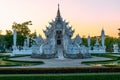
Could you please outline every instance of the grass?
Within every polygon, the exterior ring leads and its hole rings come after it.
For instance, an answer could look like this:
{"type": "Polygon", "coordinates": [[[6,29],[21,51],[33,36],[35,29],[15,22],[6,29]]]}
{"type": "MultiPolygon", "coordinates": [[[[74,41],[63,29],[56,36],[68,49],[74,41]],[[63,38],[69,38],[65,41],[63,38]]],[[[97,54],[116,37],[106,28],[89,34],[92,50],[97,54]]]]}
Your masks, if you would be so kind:
{"type": "MultiPolygon", "coordinates": [[[[5,55],[1,57],[3,58],[0,59],[0,67],[6,67],[19,66],[29,66],[33,65],[42,64],[45,62],[41,61],[20,61],[14,60],[10,60],[8,59],[12,57],[10,57],[5,55]]],[[[18,55],[13,57],[11,58],[14,58],[19,57],[30,56],[28,55],[18,55]]]]}
{"type": "Polygon", "coordinates": [[[91,64],[95,63],[94,64],[98,63],[96,64],[101,63],[107,63],[111,62],[111,63],[120,59],[120,57],[118,56],[114,56],[110,54],[92,54],[92,56],[102,57],[111,58],[113,60],[109,60],[97,61],[84,61],[80,63],[84,64],[88,64],[93,63],[91,64]]]}
{"type": "Polygon", "coordinates": [[[120,75],[119,77],[120,73],[91,73],[93,74],[89,73],[87,73],[83,74],[85,73],[79,74],[75,74],[77,73],[73,74],[10,74],[0,75],[0,80],[120,80],[120,75]]]}
{"type": "Polygon", "coordinates": [[[102,57],[111,58],[113,60],[109,60],[97,61],[83,61],[82,64],[86,64],[96,66],[100,66],[98,65],[96,64],[100,64],[101,66],[108,67],[120,67],[120,64],[116,64],[113,63],[117,61],[118,61],[118,63],[120,62],[119,59],[120,61],[120,56],[114,56],[111,54],[107,54],[109,53],[105,54],[92,54],[92,56],[102,57]]]}
{"type": "Polygon", "coordinates": [[[119,60],[120,58],[120,56],[114,56],[111,54],[105,53],[107,54],[91,54],[92,56],[103,57],[110,58],[114,60],[119,60]]]}
{"type": "Polygon", "coordinates": [[[108,63],[112,63],[117,60],[104,60],[102,61],[84,61],[80,63],[83,64],[91,64],[89,63],[94,64],[99,64],[103,63],[104,64],[108,63]]]}

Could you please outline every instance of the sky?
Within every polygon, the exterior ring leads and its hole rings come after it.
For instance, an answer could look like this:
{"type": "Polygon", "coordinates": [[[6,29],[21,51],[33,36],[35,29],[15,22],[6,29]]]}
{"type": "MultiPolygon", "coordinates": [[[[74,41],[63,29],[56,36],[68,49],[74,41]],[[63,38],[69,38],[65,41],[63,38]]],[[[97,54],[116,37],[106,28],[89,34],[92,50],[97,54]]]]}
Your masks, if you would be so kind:
{"type": "Polygon", "coordinates": [[[101,32],[102,28],[104,28],[105,32],[105,34],[110,36],[117,37],[118,37],[118,30],[116,29],[120,28],[120,0],[0,0],[0,30],[4,31],[3,32],[3,34],[5,34],[5,30],[12,30],[12,26],[13,22],[21,23],[27,21],[32,21],[33,25],[28,27],[32,30],[30,31],[34,32],[36,30],[37,33],[42,35],[44,37],[43,31],[41,30],[45,29],[44,30],[46,29],[46,25],[50,24],[48,23],[55,19],[57,12],[58,6],[57,6],[59,2],[60,6],[60,10],[62,18],[69,22],[69,26],[70,24],[75,30],[74,36],[78,34],[82,37],[84,36],[87,37],[88,35],[93,36],[99,36],[101,32]]]}

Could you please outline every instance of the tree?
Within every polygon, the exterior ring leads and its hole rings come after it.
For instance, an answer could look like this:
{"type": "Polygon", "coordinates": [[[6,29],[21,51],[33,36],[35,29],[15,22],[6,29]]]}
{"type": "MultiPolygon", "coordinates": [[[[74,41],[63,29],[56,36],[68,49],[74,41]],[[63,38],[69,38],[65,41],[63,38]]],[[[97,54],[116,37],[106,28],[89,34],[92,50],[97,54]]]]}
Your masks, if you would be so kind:
{"type": "Polygon", "coordinates": [[[26,37],[26,36],[30,35],[30,31],[31,32],[29,28],[27,27],[30,25],[32,25],[32,21],[28,21],[21,23],[22,24],[14,22],[12,26],[13,31],[15,29],[17,32],[17,45],[22,46],[23,46],[24,40],[26,37]]]}
{"type": "Polygon", "coordinates": [[[5,40],[4,36],[6,35],[0,35],[0,52],[4,52],[5,50],[5,40]]]}
{"type": "Polygon", "coordinates": [[[31,32],[29,28],[27,27],[30,25],[32,25],[32,21],[27,21],[20,24],[15,22],[14,22],[12,26],[12,29],[16,29],[18,35],[20,35],[26,37],[28,35],[30,35],[30,31],[31,32]]]}
{"type": "Polygon", "coordinates": [[[12,31],[10,30],[6,30],[6,35],[12,35],[12,31]]]}
{"type": "Polygon", "coordinates": [[[5,45],[7,49],[11,49],[13,44],[13,35],[11,34],[13,34],[11,30],[6,30],[6,35],[4,36],[5,40],[5,45]]]}
{"type": "Polygon", "coordinates": [[[120,28],[118,29],[119,31],[118,35],[120,39],[120,28]]]}
{"type": "Polygon", "coordinates": [[[0,36],[2,32],[2,31],[1,29],[0,32],[0,36]]]}
{"type": "Polygon", "coordinates": [[[107,36],[106,35],[105,43],[107,51],[109,51],[109,52],[113,51],[113,44],[115,44],[117,40],[118,39],[113,37],[107,36]]]}

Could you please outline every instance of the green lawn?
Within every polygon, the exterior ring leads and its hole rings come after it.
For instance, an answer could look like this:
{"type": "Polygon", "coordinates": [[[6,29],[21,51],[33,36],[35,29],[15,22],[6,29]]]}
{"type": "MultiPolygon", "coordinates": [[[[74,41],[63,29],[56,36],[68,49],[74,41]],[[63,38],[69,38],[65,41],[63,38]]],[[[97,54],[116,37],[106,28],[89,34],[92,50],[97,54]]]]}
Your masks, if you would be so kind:
{"type": "Polygon", "coordinates": [[[119,77],[120,73],[84,73],[80,74],[74,73],[76,74],[8,74],[0,75],[0,80],[120,80],[120,75],[119,77]]]}
{"type": "Polygon", "coordinates": [[[109,60],[95,61],[83,61],[82,64],[87,64],[93,66],[98,66],[103,67],[101,66],[108,67],[120,67],[120,56],[115,56],[111,54],[105,53],[107,54],[91,54],[92,56],[103,57],[107,58],[111,58],[113,60],[109,60]],[[116,65],[116,63],[117,63],[117,64],[116,65]]]}
{"type": "MultiPolygon", "coordinates": [[[[6,67],[19,66],[30,66],[34,65],[43,64],[45,62],[41,61],[24,61],[12,60],[8,59],[11,57],[7,56],[4,55],[1,59],[0,57],[0,67],[6,67]]],[[[15,58],[18,57],[23,57],[28,55],[20,55],[18,56],[14,56],[15,58]]]]}

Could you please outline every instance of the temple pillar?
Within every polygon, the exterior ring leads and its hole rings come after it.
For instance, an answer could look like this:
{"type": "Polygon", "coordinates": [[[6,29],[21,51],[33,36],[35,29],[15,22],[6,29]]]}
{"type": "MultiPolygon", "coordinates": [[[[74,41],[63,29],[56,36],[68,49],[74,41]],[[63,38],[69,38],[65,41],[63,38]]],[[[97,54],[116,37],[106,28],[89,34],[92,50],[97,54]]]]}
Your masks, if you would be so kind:
{"type": "Polygon", "coordinates": [[[90,41],[90,36],[88,36],[88,47],[90,47],[91,39],[90,41]]]}
{"type": "Polygon", "coordinates": [[[27,37],[27,47],[29,47],[29,46],[30,40],[29,42],[30,37],[28,35],[27,37]]]}
{"type": "Polygon", "coordinates": [[[105,47],[105,44],[104,46],[105,42],[105,34],[104,29],[102,29],[101,34],[102,46],[103,47],[105,47]]]}
{"type": "Polygon", "coordinates": [[[13,31],[13,50],[17,49],[16,43],[17,41],[17,33],[15,29],[13,31]]]}

